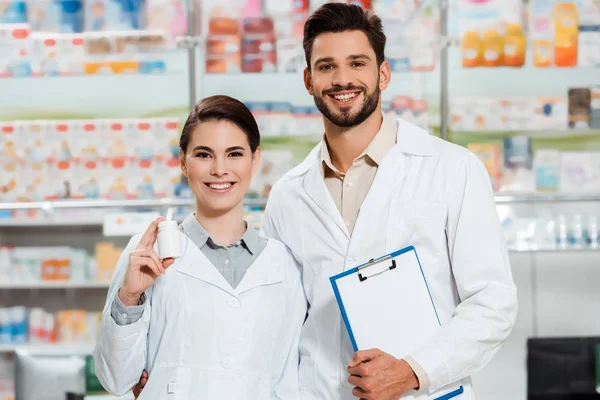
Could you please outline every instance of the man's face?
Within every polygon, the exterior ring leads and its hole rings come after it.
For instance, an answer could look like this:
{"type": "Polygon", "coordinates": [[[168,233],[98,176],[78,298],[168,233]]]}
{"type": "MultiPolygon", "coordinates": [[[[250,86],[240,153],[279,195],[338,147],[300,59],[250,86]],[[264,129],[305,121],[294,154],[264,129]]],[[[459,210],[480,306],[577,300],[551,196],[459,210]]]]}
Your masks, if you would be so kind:
{"type": "Polygon", "coordinates": [[[327,33],[317,36],[313,43],[311,59],[311,71],[305,70],[305,84],[308,91],[313,97],[316,105],[322,114],[335,125],[342,127],[351,127],[360,124],[378,109],[381,93],[388,85],[390,76],[387,61],[378,68],[375,53],[370,44],[366,35],[360,31],[353,30],[336,33],[327,33]]]}

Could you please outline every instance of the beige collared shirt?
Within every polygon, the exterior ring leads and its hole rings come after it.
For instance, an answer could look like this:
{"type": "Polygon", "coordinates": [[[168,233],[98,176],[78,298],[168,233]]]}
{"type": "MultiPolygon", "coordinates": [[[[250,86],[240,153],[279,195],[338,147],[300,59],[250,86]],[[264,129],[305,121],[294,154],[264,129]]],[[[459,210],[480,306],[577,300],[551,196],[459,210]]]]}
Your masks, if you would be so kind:
{"type": "Polygon", "coordinates": [[[397,128],[395,120],[384,116],[381,128],[365,150],[354,160],[352,165],[345,174],[341,172],[333,165],[325,136],[323,140],[322,152],[323,174],[326,185],[335,203],[343,218],[349,233],[352,234],[360,208],[374,180],[378,167],[387,153],[396,142],[397,128]]]}
{"type": "MultiPolygon", "coordinates": [[[[354,160],[352,165],[345,174],[339,171],[332,163],[328,146],[325,136],[323,140],[322,151],[323,174],[326,185],[338,209],[342,216],[349,233],[352,234],[361,206],[368,193],[373,182],[378,168],[388,151],[395,145],[397,137],[397,124],[393,118],[385,116],[379,131],[364,151],[354,160]]],[[[419,382],[419,390],[427,390],[430,384],[428,376],[421,366],[411,357],[406,357],[405,361],[411,366],[419,382]]]]}

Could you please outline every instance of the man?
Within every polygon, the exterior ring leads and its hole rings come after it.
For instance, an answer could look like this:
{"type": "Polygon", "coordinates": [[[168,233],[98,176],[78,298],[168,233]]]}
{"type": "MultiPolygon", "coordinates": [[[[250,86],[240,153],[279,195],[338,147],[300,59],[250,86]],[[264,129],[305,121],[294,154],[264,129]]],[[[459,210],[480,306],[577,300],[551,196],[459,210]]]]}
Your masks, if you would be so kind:
{"type": "MultiPolygon", "coordinates": [[[[447,398],[473,399],[469,376],[487,363],[510,333],[516,316],[517,304],[516,291],[487,173],[480,161],[465,149],[431,136],[425,131],[404,121],[383,117],[381,110],[381,92],[387,88],[391,78],[390,68],[384,57],[385,38],[379,18],[354,5],[332,3],[321,6],[306,20],[303,43],[307,64],[304,74],[304,84],[323,115],[325,134],[323,140],[304,161],[275,184],[270,195],[263,224],[264,234],[285,242],[303,268],[303,281],[309,309],[300,340],[299,386],[304,400],[345,399],[391,400],[407,394],[426,399],[441,392],[447,398]],[[410,245],[416,247],[442,326],[424,345],[402,359],[398,359],[377,348],[354,353],[328,278],[377,257],[410,245]]],[[[390,304],[389,317],[402,319],[390,304]]]]}

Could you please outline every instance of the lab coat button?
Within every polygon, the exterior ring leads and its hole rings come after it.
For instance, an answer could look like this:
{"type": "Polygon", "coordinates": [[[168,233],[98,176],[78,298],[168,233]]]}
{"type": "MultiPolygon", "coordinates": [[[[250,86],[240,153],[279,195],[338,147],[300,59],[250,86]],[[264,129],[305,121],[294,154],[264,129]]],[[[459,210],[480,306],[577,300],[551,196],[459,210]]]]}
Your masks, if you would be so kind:
{"type": "Polygon", "coordinates": [[[239,300],[233,298],[229,300],[228,299],[228,303],[231,308],[236,308],[240,306],[240,304],[239,300]]]}
{"type": "Polygon", "coordinates": [[[231,368],[233,367],[234,361],[230,358],[226,358],[222,361],[221,365],[222,363],[223,368],[227,368],[225,369],[231,368]]]}

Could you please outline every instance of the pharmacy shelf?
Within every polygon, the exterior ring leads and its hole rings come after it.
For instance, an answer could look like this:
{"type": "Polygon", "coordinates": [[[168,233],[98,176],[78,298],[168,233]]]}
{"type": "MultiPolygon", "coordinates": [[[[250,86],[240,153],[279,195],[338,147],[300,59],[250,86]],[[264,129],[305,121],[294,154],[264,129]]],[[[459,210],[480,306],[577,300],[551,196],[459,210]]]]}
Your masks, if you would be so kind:
{"type": "Polygon", "coordinates": [[[24,350],[39,353],[39,352],[55,354],[67,353],[70,354],[92,354],[94,350],[94,344],[58,344],[53,344],[0,344],[0,354],[8,354],[16,352],[18,350],[24,350]]]}
{"type": "MultiPolygon", "coordinates": [[[[32,202],[0,203],[0,211],[5,210],[40,210],[50,214],[53,210],[64,209],[101,209],[112,208],[116,209],[121,208],[154,209],[164,207],[179,207],[192,206],[195,204],[193,199],[183,199],[161,198],[159,199],[135,200],[74,200],[56,201],[32,202]]],[[[248,206],[263,206],[267,203],[265,199],[245,199],[244,204],[248,206]]]]}
{"type": "Polygon", "coordinates": [[[536,253],[541,253],[539,254],[546,253],[600,253],[600,248],[556,248],[554,249],[509,249],[509,253],[521,254],[536,253]]]}
{"type": "MultiPolygon", "coordinates": [[[[0,203],[0,211],[39,210],[51,215],[54,210],[79,209],[155,209],[173,207],[191,207],[195,204],[193,199],[182,199],[163,198],[159,199],[139,200],[75,200],[35,202],[0,203]]],[[[600,193],[585,193],[581,194],[561,193],[506,193],[495,193],[495,200],[499,203],[522,202],[577,202],[600,201],[600,193]]],[[[265,207],[267,199],[244,199],[244,205],[250,207],[265,207]]],[[[0,225],[8,225],[10,220],[2,221],[0,218],[0,225]]],[[[77,223],[77,221],[69,222],[61,221],[61,223],[70,224],[77,223]]],[[[88,221],[82,220],[81,224],[92,222],[94,218],[88,221]]],[[[39,221],[29,221],[34,224],[39,221]]],[[[48,221],[54,224],[60,222],[48,221]]]]}
{"type": "Polygon", "coordinates": [[[562,203],[567,202],[571,203],[596,202],[600,202],[600,193],[579,194],[561,193],[505,193],[495,193],[495,200],[497,204],[508,204],[531,203],[562,203]]]}
{"type": "Polygon", "coordinates": [[[485,136],[487,138],[501,138],[513,135],[518,135],[529,136],[535,138],[552,138],[573,137],[596,136],[600,135],[600,129],[592,128],[589,129],[579,128],[570,129],[566,128],[564,129],[541,129],[537,130],[523,129],[497,130],[490,129],[472,130],[450,130],[449,134],[450,136],[471,135],[485,136]]]}
{"type": "Polygon", "coordinates": [[[47,289],[107,289],[111,282],[30,282],[21,283],[13,282],[0,282],[0,289],[5,290],[19,290],[24,289],[28,290],[47,289]]]}

